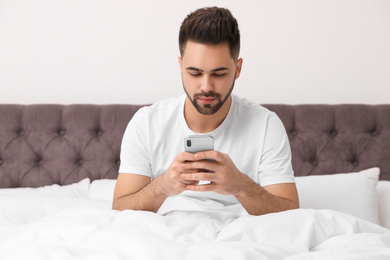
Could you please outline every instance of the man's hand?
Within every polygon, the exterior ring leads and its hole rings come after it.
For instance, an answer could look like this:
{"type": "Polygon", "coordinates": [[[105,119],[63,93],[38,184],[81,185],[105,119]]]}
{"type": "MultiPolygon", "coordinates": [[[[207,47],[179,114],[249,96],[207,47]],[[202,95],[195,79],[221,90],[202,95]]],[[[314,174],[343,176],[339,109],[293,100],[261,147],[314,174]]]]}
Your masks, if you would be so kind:
{"type": "Polygon", "coordinates": [[[212,151],[206,151],[193,154],[193,159],[181,163],[182,172],[181,175],[181,180],[187,184],[185,189],[196,191],[214,191],[221,194],[230,195],[236,195],[244,188],[247,180],[235,165],[228,155],[214,150],[212,151]],[[200,181],[210,181],[210,183],[201,185],[192,184],[189,182],[197,182],[200,181]]]}
{"type": "Polygon", "coordinates": [[[167,197],[172,195],[176,195],[186,190],[186,185],[196,185],[199,181],[185,181],[181,179],[181,174],[184,172],[181,166],[185,161],[194,160],[194,154],[183,152],[176,157],[167,171],[152,182],[150,177],[135,174],[121,173],[119,174],[114,194],[113,205],[113,209],[118,210],[132,209],[135,210],[145,210],[157,212],[167,197]]]}
{"type": "MultiPolygon", "coordinates": [[[[183,153],[178,154],[166,172],[161,176],[161,180],[160,185],[164,190],[167,196],[175,195],[179,194],[187,189],[187,185],[197,185],[199,181],[195,180],[183,180],[182,175],[185,171],[181,165],[188,163],[188,161],[195,161],[194,154],[186,152],[181,152],[183,153]]],[[[188,172],[192,172],[191,170],[188,172]]]]}
{"type": "Polygon", "coordinates": [[[263,187],[256,183],[246,175],[240,172],[228,155],[217,151],[207,151],[194,154],[192,162],[183,162],[181,166],[183,170],[181,176],[182,181],[186,182],[197,181],[210,181],[210,184],[198,185],[190,184],[186,185],[186,190],[201,191],[214,191],[221,194],[230,195],[234,195],[240,202],[250,215],[258,215],[298,208],[299,206],[298,194],[294,183],[287,183],[271,185],[263,187]]]}

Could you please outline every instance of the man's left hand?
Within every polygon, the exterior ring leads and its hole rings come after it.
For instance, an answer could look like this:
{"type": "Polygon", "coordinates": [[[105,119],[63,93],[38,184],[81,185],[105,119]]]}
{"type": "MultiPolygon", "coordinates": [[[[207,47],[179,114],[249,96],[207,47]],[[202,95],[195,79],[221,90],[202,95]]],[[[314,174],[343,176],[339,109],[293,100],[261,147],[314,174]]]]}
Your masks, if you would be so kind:
{"type": "Polygon", "coordinates": [[[213,191],[221,194],[230,195],[238,194],[244,187],[246,178],[244,178],[244,174],[239,171],[229,156],[226,154],[214,150],[212,151],[198,152],[193,155],[193,160],[182,163],[183,172],[181,175],[182,181],[210,181],[210,184],[194,185],[187,185],[186,189],[194,191],[213,191]]]}

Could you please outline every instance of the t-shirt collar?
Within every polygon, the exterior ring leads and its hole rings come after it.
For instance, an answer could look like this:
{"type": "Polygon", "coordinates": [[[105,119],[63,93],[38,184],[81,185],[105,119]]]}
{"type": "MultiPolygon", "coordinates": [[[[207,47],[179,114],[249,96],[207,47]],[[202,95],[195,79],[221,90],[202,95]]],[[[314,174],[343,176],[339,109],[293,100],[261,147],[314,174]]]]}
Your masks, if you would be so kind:
{"type": "Polygon", "coordinates": [[[232,115],[234,110],[236,106],[236,96],[233,94],[231,94],[232,99],[228,114],[227,115],[223,122],[214,130],[208,133],[198,133],[193,131],[189,128],[184,116],[184,107],[187,96],[188,95],[184,94],[182,96],[181,106],[180,104],[181,109],[179,109],[180,117],[182,118],[182,122],[185,129],[186,134],[189,135],[198,135],[205,134],[210,135],[214,137],[218,135],[220,133],[230,124],[232,115]]]}

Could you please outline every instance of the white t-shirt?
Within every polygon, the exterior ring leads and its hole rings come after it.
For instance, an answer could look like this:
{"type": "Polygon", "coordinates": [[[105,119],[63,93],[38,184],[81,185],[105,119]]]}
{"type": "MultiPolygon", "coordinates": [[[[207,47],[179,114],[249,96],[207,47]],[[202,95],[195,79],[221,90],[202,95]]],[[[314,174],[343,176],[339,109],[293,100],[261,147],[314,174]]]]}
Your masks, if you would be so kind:
{"type": "MultiPolygon", "coordinates": [[[[263,186],[282,183],[295,183],[291,162],[291,153],[288,138],[282,123],[275,113],[253,102],[232,95],[232,102],[227,117],[218,128],[207,134],[213,137],[215,150],[228,154],[240,172],[245,173],[255,182],[263,186]]],[[[119,172],[137,174],[151,177],[152,180],[165,173],[177,155],[184,151],[184,137],[198,134],[189,129],[184,117],[184,106],[186,95],[181,96],[158,102],[149,107],[143,107],[134,115],[127,127],[123,137],[121,149],[121,161],[119,172]]],[[[214,192],[196,192],[184,191],[182,195],[201,197],[209,197],[215,199],[235,203],[239,202],[234,196],[218,194],[214,192]]]]}

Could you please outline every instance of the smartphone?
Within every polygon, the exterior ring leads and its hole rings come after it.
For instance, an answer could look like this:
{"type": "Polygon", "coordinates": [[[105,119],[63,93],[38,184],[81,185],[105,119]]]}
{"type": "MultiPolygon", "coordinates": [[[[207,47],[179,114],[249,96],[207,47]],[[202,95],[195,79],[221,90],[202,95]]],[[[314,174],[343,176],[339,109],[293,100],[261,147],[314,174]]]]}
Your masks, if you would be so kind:
{"type": "MultiPolygon", "coordinates": [[[[212,136],[208,135],[193,135],[186,137],[184,140],[185,151],[187,152],[194,153],[204,151],[214,150],[214,141],[212,136]]],[[[198,185],[203,185],[208,184],[211,182],[209,181],[199,181],[198,185]]],[[[206,172],[210,172],[209,170],[203,169],[199,169],[202,171],[206,172]]],[[[204,159],[206,160],[215,161],[212,159],[204,159]]]]}
{"type": "Polygon", "coordinates": [[[212,136],[208,135],[193,135],[186,137],[184,140],[185,151],[188,152],[194,153],[203,151],[214,150],[214,141],[212,136]]]}

